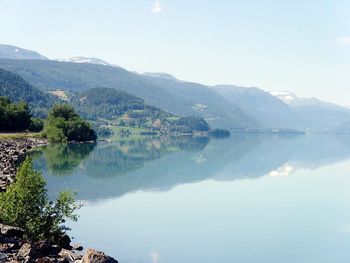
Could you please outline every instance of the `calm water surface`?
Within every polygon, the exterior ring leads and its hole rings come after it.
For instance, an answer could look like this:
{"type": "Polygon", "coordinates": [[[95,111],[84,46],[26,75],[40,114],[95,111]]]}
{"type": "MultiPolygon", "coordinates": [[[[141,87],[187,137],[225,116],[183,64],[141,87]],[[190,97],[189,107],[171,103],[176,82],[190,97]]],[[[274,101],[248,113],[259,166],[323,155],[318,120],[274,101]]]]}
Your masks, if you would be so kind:
{"type": "Polygon", "coordinates": [[[129,139],[94,145],[49,146],[34,153],[36,168],[41,170],[48,181],[49,194],[53,197],[61,190],[70,189],[78,192],[78,199],[84,202],[83,208],[79,210],[80,218],[79,223],[72,223],[72,233],[76,242],[105,251],[123,263],[189,263],[204,262],[275,263],[286,262],[311,263],[350,262],[350,136],[309,136],[235,135],[228,139],[217,140],[202,138],[153,138],[129,139]]]}

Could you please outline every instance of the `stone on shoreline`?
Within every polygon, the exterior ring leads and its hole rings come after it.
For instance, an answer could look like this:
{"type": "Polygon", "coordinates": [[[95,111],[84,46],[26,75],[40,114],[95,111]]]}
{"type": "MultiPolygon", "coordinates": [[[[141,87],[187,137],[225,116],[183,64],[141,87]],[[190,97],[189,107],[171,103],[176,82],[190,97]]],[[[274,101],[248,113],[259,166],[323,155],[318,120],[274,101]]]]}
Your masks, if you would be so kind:
{"type": "Polygon", "coordinates": [[[18,165],[23,159],[24,154],[30,149],[47,144],[47,141],[43,139],[33,138],[9,138],[0,140],[0,191],[4,191],[14,180],[16,175],[16,170],[18,165]]]}
{"type": "Polygon", "coordinates": [[[84,255],[81,263],[119,263],[115,259],[111,257],[106,255],[105,253],[97,251],[93,249],[88,249],[84,255]]]}

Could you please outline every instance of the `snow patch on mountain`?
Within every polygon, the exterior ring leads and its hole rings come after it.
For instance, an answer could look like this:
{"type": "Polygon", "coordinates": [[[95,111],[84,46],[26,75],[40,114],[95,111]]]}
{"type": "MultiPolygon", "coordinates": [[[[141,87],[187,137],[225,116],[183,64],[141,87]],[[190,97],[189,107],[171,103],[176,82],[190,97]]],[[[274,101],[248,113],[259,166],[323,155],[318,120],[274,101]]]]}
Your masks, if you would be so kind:
{"type": "Polygon", "coordinates": [[[95,64],[107,66],[115,66],[103,60],[96,58],[91,57],[87,57],[77,56],[78,57],[73,57],[65,59],[58,59],[58,61],[63,62],[81,63],[91,64],[95,64]]]}
{"type": "Polygon", "coordinates": [[[284,103],[289,104],[294,101],[300,98],[293,93],[288,91],[270,91],[269,93],[274,96],[278,98],[284,102],[284,103]]]}
{"type": "Polygon", "coordinates": [[[142,75],[146,76],[159,78],[171,80],[177,80],[175,81],[179,80],[174,76],[168,73],[158,72],[144,72],[142,75]]]}

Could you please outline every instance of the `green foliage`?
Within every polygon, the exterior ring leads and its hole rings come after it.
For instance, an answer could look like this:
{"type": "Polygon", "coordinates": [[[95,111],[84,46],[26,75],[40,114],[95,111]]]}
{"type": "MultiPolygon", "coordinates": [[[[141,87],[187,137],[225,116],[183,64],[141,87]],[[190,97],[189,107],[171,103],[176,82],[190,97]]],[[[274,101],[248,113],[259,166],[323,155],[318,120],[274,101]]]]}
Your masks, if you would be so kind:
{"type": "Polygon", "coordinates": [[[231,134],[228,130],[220,129],[214,129],[210,131],[210,136],[214,137],[215,138],[225,138],[230,136],[231,134]]]}
{"type": "Polygon", "coordinates": [[[126,92],[117,90],[112,88],[95,88],[75,95],[72,97],[71,102],[77,110],[78,113],[87,118],[96,121],[100,121],[100,118],[111,120],[119,126],[134,127],[155,131],[169,132],[170,131],[175,132],[190,133],[194,131],[207,131],[210,129],[208,124],[202,118],[196,117],[190,117],[182,118],[173,114],[169,113],[158,108],[147,104],[141,99],[126,92]]]}
{"type": "Polygon", "coordinates": [[[178,127],[179,130],[183,129],[184,131],[185,132],[187,128],[188,129],[191,131],[197,131],[206,132],[210,130],[210,126],[209,125],[203,118],[193,116],[189,116],[187,117],[183,117],[178,120],[175,121],[175,123],[178,127]]]}
{"type": "Polygon", "coordinates": [[[95,88],[78,94],[72,97],[71,102],[74,106],[79,114],[86,118],[90,119],[103,118],[111,118],[122,115],[129,110],[133,110],[144,109],[145,105],[143,100],[126,92],[110,88],[95,88]]]}
{"type": "Polygon", "coordinates": [[[39,118],[31,118],[29,127],[29,131],[35,132],[39,132],[43,130],[44,124],[43,120],[39,118]]]}
{"type": "Polygon", "coordinates": [[[77,114],[72,106],[65,104],[57,104],[50,110],[44,126],[44,134],[50,142],[58,143],[65,143],[71,141],[85,141],[96,140],[97,137],[94,131],[89,124],[85,121],[77,114]]]}
{"type": "Polygon", "coordinates": [[[41,174],[33,169],[31,160],[28,156],[18,170],[15,182],[9,186],[6,192],[0,194],[0,221],[4,223],[22,228],[25,232],[27,239],[34,240],[46,239],[57,243],[69,228],[64,225],[66,219],[77,220],[77,215],[73,212],[79,207],[74,201],[74,196],[69,192],[61,192],[55,202],[49,201],[45,187],[46,183],[41,174]]]}
{"type": "Polygon", "coordinates": [[[27,104],[23,102],[15,103],[11,103],[10,99],[5,97],[0,97],[0,131],[23,131],[28,129],[30,124],[30,118],[31,116],[27,104]]]}
{"type": "Polygon", "coordinates": [[[9,97],[11,101],[18,102],[23,101],[27,103],[30,109],[34,116],[41,117],[46,116],[49,108],[53,105],[56,100],[53,96],[43,92],[36,88],[31,85],[22,78],[16,74],[2,69],[0,67],[0,96],[4,96],[9,97]]]}
{"type": "Polygon", "coordinates": [[[89,119],[96,120],[100,118],[109,119],[114,119],[128,113],[129,118],[138,119],[138,125],[142,125],[145,124],[147,118],[156,119],[164,119],[171,114],[154,107],[148,105],[141,99],[126,92],[110,88],[94,88],[75,95],[71,98],[71,103],[80,115],[89,119]]]}

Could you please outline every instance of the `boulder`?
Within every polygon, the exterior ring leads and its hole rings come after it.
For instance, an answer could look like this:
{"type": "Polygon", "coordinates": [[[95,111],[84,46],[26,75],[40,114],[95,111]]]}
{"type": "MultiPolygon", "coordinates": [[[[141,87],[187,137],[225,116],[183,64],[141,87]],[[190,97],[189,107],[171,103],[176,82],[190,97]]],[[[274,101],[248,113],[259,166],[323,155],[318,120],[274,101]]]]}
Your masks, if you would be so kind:
{"type": "Polygon", "coordinates": [[[53,245],[47,241],[46,240],[42,240],[34,243],[33,246],[38,254],[43,256],[47,256],[58,255],[58,254],[61,250],[61,247],[57,245],[53,245]]]}
{"type": "Polygon", "coordinates": [[[4,237],[9,237],[13,238],[14,237],[18,238],[22,238],[24,234],[24,231],[21,229],[17,227],[8,226],[3,224],[0,224],[0,231],[1,235],[6,236],[4,237]]]}
{"type": "Polygon", "coordinates": [[[68,261],[69,262],[75,262],[82,259],[82,256],[81,255],[74,252],[70,250],[64,249],[62,249],[59,254],[60,257],[68,261]]]}
{"type": "Polygon", "coordinates": [[[37,241],[39,242],[31,243],[24,243],[18,252],[18,255],[20,258],[33,260],[34,259],[42,258],[50,256],[57,256],[60,251],[61,251],[61,247],[56,245],[51,245],[49,242],[45,241],[37,241]]]}
{"type": "Polygon", "coordinates": [[[72,248],[71,244],[70,246],[71,241],[70,237],[66,234],[62,236],[58,243],[59,243],[60,246],[65,249],[71,250],[72,248]]]}
{"type": "Polygon", "coordinates": [[[115,259],[111,257],[106,255],[105,253],[97,251],[93,249],[88,249],[84,255],[82,261],[82,263],[119,263],[115,259]]]}
{"type": "Polygon", "coordinates": [[[5,254],[0,252],[0,262],[7,262],[8,258],[9,257],[5,254]]]}
{"type": "Polygon", "coordinates": [[[73,244],[72,246],[72,250],[81,251],[83,250],[83,246],[79,244],[73,244]]]}
{"type": "Polygon", "coordinates": [[[30,243],[26,243],[24,244],[23,244],[19,251],[18,250],[17,256],[22,259],[27,259],[36,258],[36,252],[35,250],[30,243]]]}
{"type": "Polygon", "coordinates": [[[50,257],[44,257],[36,259],[36,261],[34,262],[39,263],[51,263],[58,262],[54,260],[49,258],[50,257]]]}

